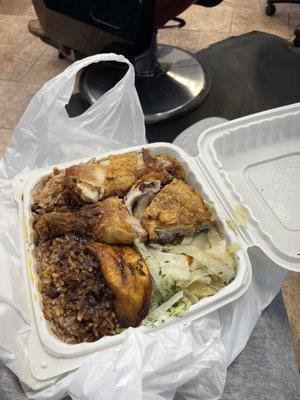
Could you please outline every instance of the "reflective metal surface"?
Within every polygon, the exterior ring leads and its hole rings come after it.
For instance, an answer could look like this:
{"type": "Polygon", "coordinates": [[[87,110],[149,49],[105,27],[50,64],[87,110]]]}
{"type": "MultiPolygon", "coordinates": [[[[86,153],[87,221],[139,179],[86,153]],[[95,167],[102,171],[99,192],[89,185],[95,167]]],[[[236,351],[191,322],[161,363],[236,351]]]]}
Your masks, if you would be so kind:
{"type": "Polygon", "coordinates": [[[205,72],[197,60],[190,54],[180,49],[160,44],[157,48],[157,54],[159,65],[158,71],[152,77],[136,76],[136,85],[144,113],[146,123],[153,123],[171,118],[185,113],[199,105],[204,99],[207,94],[205,72]]]}
{"type": "MultiPolygon", "coordinates": [[[[145,116],[145,121],[148,125],[154,123],[182,115],[190,111],[203,102],[208,93],[208,86],[205,72],[197,60],[191,54],[180,49],[165,45],[157,45],[157,52],[158,66],[152,74],[136,74],[136,87],[145,116]]],[[[94,103],[100,96],[116,84],[126,72],[126,67],[114,64],[99,63],[93,64],[82,74],[80,89],[83,96],[90,104],[94,103]]]]}

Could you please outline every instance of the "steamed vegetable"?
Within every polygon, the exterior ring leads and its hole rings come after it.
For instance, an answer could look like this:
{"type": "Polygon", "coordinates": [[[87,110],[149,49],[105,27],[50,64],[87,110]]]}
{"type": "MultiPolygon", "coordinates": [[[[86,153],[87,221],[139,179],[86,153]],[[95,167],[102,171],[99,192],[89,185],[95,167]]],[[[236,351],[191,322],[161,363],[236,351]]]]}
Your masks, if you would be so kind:
{"type": "Polygon", "coordinates": [[[239,225],[246,228],[248,223],[248,212],[246,208],[241,204],[237,204],[234,208],[237,221],[239,225]]]}
{"type": "Polygon", "coordinates": [[[231,255],[239,251],[241,247],[239,243],[233,243],[227,246],[227,252],[230,256],[231,255]]]}
{"type": "Polygon", "coordinates": [[[165,274],[170,277],[173,281],[188,281],[190,277],[190,273],[188,261],[187,257],[184,255],[180,255],[172,253],[168,253],[152,249],[148,249],[149,253],[159,262],[161,270],[161,275],[165,274]]]}
{"type": "Polygon", "coordinates": [[[196,281],[191,284],[189,288],[190,292],[195,295],[198,299],[212,295],[216,293],[217,291],[217,290],[209,285],[202,283],[204,282],[196,281]]]}
{"type": "Polygon", "coordinates": [[[165,302],[167,300],[173,295],[181,289],[177,285],[178,281],[186,282],[189,280],[190,272],[188,268],[187,256],[179,256],[176,254],[169,254],[156,250],[154,250],[146,246],[136,239],[135,245],[147,264],[155,285],[165,302]]]}
{"type": "Polygon", "coordinates": [[[150,313],[148,315],[145,319],[144,322],[145,324],[155,322],[164,322],[172,316],[166,312],[170,310],[173,305],[183,298],[183,291],[180,291],[171,297],[157,308],[150,313]]]}
{"type": "Polygon", "coordinates": [[[229,228],[236,234],[237,234],[237,226],[235,222],[231,219],[226,219],[226,222],[229,228]]]}
{"type": "Polygon", "coordinates": [[[182,240],[181,244],[149,247],[139,241],[135,241],[135,245],[138,250],[147,263],[153,279],[153,288],[149,315],[144,320],[143,324],[155,324],[166,321],[172,317],[182,315],[191,305],[196,303],[202,298],[216,294],[219,290],[230,282],[234,278],[236,271],[236,266],[234,253],[239,250],[239,244],[230,244],[228,247],[225,239],[220,237],[217,229],[213,228],[206,232],[202,232],[198,235],[194,237],[186,237],[182,240]]]}
{"type": "Polygon", "coordinates": [[[164,249],[169,252],[173,252],[179,254],[184,254],[188,255],[192,257],[197,260],[200,266],[206,267],[211,274],[215,274],[221,277],[222,280],[227,283],[233,278],[235,272],[233,268],[229,267],[228,265],[223,262],[221,262],[208,254],[204,251],[201,250],[194,246],[171,245],[165,246],[164,245],[164,249]]]}
{"type": "Polygon", "coordinates": [[[225,239],[221,239],[216,229],[211,229],[207,234],[208,239],[210,243],[210,248],[206,250],[206,253],[212,257],[218,260],[222,263],[226,263],[226,243],[225,239]]]}

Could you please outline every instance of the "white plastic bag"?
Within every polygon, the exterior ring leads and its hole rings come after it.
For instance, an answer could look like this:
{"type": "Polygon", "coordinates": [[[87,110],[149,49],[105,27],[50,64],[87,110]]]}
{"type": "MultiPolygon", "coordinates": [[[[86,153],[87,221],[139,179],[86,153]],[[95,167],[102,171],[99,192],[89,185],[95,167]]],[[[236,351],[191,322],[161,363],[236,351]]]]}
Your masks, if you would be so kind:
{"type": "Polygon", "coordinates": [[[165,330],[147,334],[135,329],[128,329],[125,339],[121,346],[108,356],[112,349],[105,349],[90,356],[78,370],[54,382],[47,388],[34,393],[30,388],[37,384],[28,365],[26,346],[29,329],[26,300],[23,289],[19,245],[19,227],[17,206],[13,199],[11,185],[13,176],[27,168],[36,168],[95,154],[103,151],[145,143],[145,135],[143,115],[134,86],[134,69],[124,57],[109,54],[90,57],[75,63],[45,85],[32,100],[16,128],[4,159],[0,161],[0,254],[0,358],[19,378],[28,396],[34,399],[45,399],[58,400],[69,394],[75,400],[143,400],[170,400],[174,398],[188,400],[204,399],[215,400],[220,398],[225,382],[227,365],[238,355],[245,345],[261,311],[272,299],[279,289],[286,273],[283,269],[270,267],[261,259],[254,260],[253,281],[247,291],[241,298],[217,311],[185,325],[171,326],[165,330]],[[112,60],[126,62],[129,66],[127,74],[117,85],[79,117],[69,119],[65,109],[74,85],[76,73],[84,66],[101,60],[112,60]],[[268,285],[261,284],[268,281],[268,285]]]}
{"type": "Polygon", "coordinates": [[[77,61],[60,74],[45,84],[32,99],[14,131],[11,140],[4,157],[0,162],[0,219],[1,223],[0,236],[0,357],[26,385],[30,386],[36,382],[31,375],[26,354],[27,333],[30,328],[28,321],[26,299],[24,295],[19,246],[19,226],[17,206],[12,197],[12,179],[23,170],[32,169],[65,161],[92,155],[102,152],[145,143],[145,134],[144,117],[134,84],[134,68],[123,56],[112,54],[100,54],[77,61]],[[69,118],[65,108],[73,90],[77,73],[87,65],[100,61],[116,61],[128,64],[127,73],[116,85],[79,117],[69,118]]]}
{"type": "Polygon", "coordinates": [[[45,84],[32,99],[17,126],[13,134],[12,140],[5,156],[6,164],[2,165],[1,172],[4,176],[11,177],[25,168],[34,168],[94,154],[98,152],[146,143],[145,134],[144,118],[134,83],[134,68],[123,56],[112,54],[100,54],[83,59],[71,65],[63,72],[45,84]],[[128,64],[128,71],[120,81],[82,114],[70,119],[64,106],[68,103],[74,87],[76,75],[82,68],[99,61],[116,61],[128,64]],[[31,158],[23,156],[31,152],[31,158]]]}

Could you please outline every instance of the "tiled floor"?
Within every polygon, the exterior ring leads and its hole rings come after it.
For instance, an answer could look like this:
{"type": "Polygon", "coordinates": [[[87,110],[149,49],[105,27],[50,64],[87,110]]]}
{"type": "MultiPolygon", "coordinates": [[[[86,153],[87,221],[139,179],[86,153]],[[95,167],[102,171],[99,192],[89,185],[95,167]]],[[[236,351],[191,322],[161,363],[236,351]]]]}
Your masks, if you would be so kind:
{"type": "MultiPolygon", "coordinates": [[[[58,59],[57,51],[45,45],[27,31],[27,21],[36,16],[30,0],[0,0],[0,147],[0,156],[4,152],[12,131],[31,98],[42,85],[69,65],[69,61],[58,59]]],[[[225,38],[254,30],[259,30],[278,35],[288,40],[292,40],[295,26],[300,23],[300,5],[277,5],[277,13],[271,18],[264,15],[265,0],[225,0],[218,7],[208,8],[193,6],[181,15],[187,23],[183,30],[172,29],[159,31],[159,42],[176,45],[194,53],[195,52],[225,38]]],[[[284,286],[283,291],[285,302],[293,332],[298,355],[298,362],[300,368],[300,274],[291,273],[284,286]]]]}

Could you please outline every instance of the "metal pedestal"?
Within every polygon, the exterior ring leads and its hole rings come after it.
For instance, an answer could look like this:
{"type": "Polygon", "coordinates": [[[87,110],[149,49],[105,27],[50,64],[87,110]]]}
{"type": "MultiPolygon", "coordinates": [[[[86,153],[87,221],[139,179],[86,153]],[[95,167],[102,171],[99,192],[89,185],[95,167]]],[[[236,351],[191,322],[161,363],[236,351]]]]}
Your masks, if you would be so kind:
{"type": "MultiPolygon", "coordinates": [[[[209,87],[206,74],[199,62],[189,53],[180,49],[171,46],[163,45],[158,45],[154,42],[153,48],[135,62],[136,78],[135,84],[145,116],[145,123],[151,124],[179,116],[189,112],[203,102],[209,91],[209,87]]],[[[103,94],[117,83],[124,75],[127,69],[126,65],[115,63],[99,63],[88,66],[82,75],[80,85],[81,94],[91,105],[103,94]]]]}

